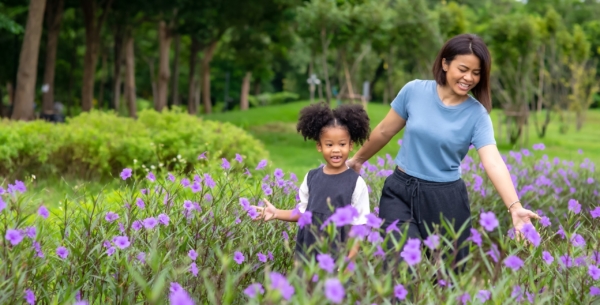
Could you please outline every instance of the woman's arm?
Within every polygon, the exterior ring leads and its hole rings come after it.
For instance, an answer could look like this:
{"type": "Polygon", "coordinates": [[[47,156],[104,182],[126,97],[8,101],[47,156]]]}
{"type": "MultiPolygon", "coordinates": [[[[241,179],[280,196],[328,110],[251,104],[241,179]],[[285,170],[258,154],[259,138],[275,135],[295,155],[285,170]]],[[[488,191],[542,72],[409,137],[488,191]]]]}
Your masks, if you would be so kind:
{"type": "Polygon", "coordinates": [[[504,203],[507,209],[511,214],[514,226],[517,231],[521,231],[523,224],[530,223],[532,218],[538,219],[541,217],[533,212],[522,207],[511,179],[510,174],[498,150],[496,145],[488,145],[477,150],[484,168],[487,174],[504,203]]]}
{"type": "Polygon", "coordinates": [[[390,141],[392,137],[405,127],[406,122],[394,109],[390,109],[386,116],[375,128],[371,133],[369,138],[353,157],[349,162],[352,163],[357,163],[361,165],[375,154],[390,141]]]}

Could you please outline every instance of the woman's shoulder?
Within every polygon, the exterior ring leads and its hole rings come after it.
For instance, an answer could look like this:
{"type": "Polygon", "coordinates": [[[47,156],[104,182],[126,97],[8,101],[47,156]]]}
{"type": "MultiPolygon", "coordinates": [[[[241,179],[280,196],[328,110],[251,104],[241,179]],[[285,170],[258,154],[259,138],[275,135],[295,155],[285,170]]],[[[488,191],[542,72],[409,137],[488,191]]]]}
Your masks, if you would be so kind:
{"type": "Polygon", "coordinates": [[[435,80],[434,80],[414,79],[406,83],[404,87],[410,88],[411,89],[415,88],[416,89],[422,89],[430,87],[431,85],[435,83],[435,80]]]}

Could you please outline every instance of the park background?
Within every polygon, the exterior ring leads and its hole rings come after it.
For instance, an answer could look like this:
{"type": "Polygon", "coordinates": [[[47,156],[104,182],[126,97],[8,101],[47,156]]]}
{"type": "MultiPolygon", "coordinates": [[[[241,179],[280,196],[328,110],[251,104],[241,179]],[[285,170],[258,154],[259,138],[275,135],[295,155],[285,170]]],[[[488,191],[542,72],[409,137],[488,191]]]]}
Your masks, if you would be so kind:
{"type": "MultiPolygon", "coordinates": [[[[301,177],[322,162],[312,142],[303,140],[294,128],[300,109],[312,102],[325,101],[334,107],[341,103],[362,103],[368,111],[373,127],[387,114],[389,104],[405,83],[413,79],[431,79],[431,63],[446,39],[461,33],[474,33],[482,37],[492,52],[492,118],[500,151],[532,172],[535,164],[552,160],[575,171],[590,168],[590,175],[576,174],[585,186],[576,190],[585,209],[597,205],[597,178],[592,166],[600,160],[600,2],[592,0],[513,1],[353,0],[202,0],[139,1],[101,0],[1,0],[0,5],[0,178],[5,189],[16,180],[26,182],[28,198],[13,201],[31,207],[46,206],[60,214],[66,203],[80,204],[106,195],[107,201],[126,201],[120,176],[124,168],[131,168],[140,180],[149,173],[164,175],[169,172],[184,174],[221,172],[224,158],[233,164],[237,153],[244,159],[243,168],[253,170],[261,160],[267,160],[271,170],[278,168],[301,177]],[[532,155],[533,159],[521,164],[521,158],[532,155]]],[[[553,198],[537,199],[542,208],[556,207],[557,211],[567,211],[567,202],[576,192],[561,193],[573,187],[568,183],[553,198]]],[[[403,136],[400,132],[371,162],[389,170],[392,165],[383,161],[396,155],[403,136]]],[[[46,298],[72,299],[71,291],[63,295],[55,290],[47,293],[46,298]]],[[[498,200],[489,196],[479,203],[487,210],[498,200]]],[[[3,269],[3,283],[12,283],[11,273],[3,269]]],[[[13,218],[4,218],[3,237],[13,218]]],[[[231,190],[224,199],[241,195],[231,190]]],[[[103,297],[90,293],[100,303],[103,297]]],[[[290,267],[281,261],[280,270],[290,267]]],[[[32,280],[24,277],[19,286],[32,280]]]]}

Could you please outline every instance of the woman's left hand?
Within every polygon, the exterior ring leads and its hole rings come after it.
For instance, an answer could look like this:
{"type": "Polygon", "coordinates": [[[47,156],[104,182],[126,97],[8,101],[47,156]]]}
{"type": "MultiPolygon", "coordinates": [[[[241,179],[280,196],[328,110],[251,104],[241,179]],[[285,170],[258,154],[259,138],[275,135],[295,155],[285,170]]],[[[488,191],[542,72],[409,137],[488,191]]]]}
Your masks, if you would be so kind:
{"type": "Polygon", "coordinates": [[[513,209],[511,213],[514,229],[515,227],[515,233],[520,236],[521,233],[520,233],[524,225],[528,223],[531,223],[531,219],[540,219],[539,215],[529,210],[522,207],[520,207],[513,209]]]}

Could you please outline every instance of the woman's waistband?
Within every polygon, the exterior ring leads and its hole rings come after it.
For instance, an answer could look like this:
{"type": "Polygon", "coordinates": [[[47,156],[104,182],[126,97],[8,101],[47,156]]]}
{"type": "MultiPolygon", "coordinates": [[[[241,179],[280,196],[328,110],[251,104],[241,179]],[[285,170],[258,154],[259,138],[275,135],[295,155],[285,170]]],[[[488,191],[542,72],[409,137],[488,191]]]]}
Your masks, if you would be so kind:
{"type": "Polygon", "coordinates": [[[408,174],[402,170],[397,166],[394,171],[394,177],[403,181],[407,181],[411,180],[416,181],[423,186],[428,187],[436,188],[440,187],[451,187],[460,183],[464,183],[462,179],[460,178],[454,181],[444,182],[438,182],[426,180],[420,178],[414,177],[408,174]]]}

